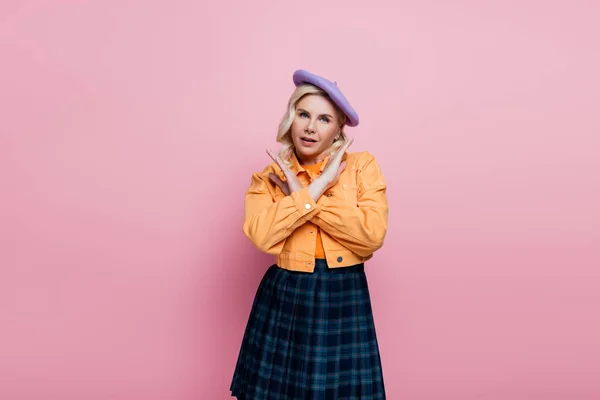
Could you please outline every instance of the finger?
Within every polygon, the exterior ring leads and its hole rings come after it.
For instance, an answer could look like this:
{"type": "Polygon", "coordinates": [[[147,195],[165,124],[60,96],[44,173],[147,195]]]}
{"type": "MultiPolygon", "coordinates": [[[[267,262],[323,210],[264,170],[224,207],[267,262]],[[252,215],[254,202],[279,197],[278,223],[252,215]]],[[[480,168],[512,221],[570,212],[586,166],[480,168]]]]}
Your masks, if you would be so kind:
{"type": "Polygon", "coordinates": [[[280,179],[276,174],[270,172],[269,177],[277,186],[279,186],[284,192],[287,187],[288,187],[288,183],[287,182],[280,179]]]}
{"type": "Polygon", "coordinates": [[[284,173],[285,175],[286,173],[286,166],[278,155],[275,154],[271,149],[267,149],[267,153],[271,158],[279,167],[284,173]]]}
{"type": "Polygon", "coordinates": [[[353,137],[348,137],[347,139],[342,145],[339,149],[339,153],[343,154],[349,147],[352,143],[353,143],[354,139],[353,137]]]}
{"type": "Polygon", "coordinates": [[[289,167],[284,163],[280,156],[275,154],[271,149],[267,149],[267,153],[280,168],[284,173],[288,177],[291,172],[291,171],[289,167]]]}
{"type": "Polygon", "coordinates": [[[282,181],[278,176],[273,173],[269,173],[269,177],[281,190],[286,196],[290,194],[290,187],[287,182],[282,181]]]}
{"type": "Polygon", "coordinates": [[[334,162],[339,164],[340,163],[347,148],[347,143],[346,143],[339,148],[337,150],[332,156],[329,160],[333,163],[334,162]]]}
{"type": "Polygon", "coordinates": [[[279,158],[278,156],[274,154],[274,153],[271,149],[267,149],[266,151],[269,156],[270,156],[272,160],[278,164],[279,164],[278,158],[279,158]]]}
{"type": "Polygon", "coordinates": [[[283,181],[275,174],[274,173],[270,173],[269,176],[270,179],[276,184],[281,187],[283,185],[283,181]]]}
{"type": "Polygon", "coordinates": [[[346,161],[342,161],[339,167],[338,166],[337,176],[336,174],[337,178],[338,178],[346,167],[347,164],[346,161]]]}
{"type": "Polygon", "coordinates": [[[285,164],[279,155],[275,154],[271,149],[267,149],[267,153],[272,159],[274,161],[280,166],[280,168],[284,169],[286,165],[285,164]]]}
{"type": "Polygon", "coordinates": [[[269,177],[282,191],[286,196],[289,195],[289,190],[287,182],[282,181],[276,174],[270,172],[269,177]]]}
{"type": "Polygon", "coordinates": [[[347,150],[352,143],[353,143],[354,139],[353,137],[350,137],[342,146],[340,150],[342,154],[347,151],[347,150]]]}

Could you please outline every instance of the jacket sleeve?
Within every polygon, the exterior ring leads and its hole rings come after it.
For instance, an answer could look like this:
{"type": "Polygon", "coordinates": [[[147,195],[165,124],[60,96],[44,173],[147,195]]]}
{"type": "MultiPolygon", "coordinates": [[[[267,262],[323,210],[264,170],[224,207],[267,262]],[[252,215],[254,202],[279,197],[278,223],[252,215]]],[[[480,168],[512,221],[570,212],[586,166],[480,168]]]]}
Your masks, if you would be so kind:
{"type": "Polygon", "coordinates": [[[326,196],[322,196],[317,202],[320,207],[320,212],[312,218],[311,222],[317,225],[345,247],[357,255],[365,257],[370,255],[383,246],[384,239],[387,231],[388,219],[388,206],[385,180],[380,168],[375,159],[370,153],[364,152],[357,162],[357,205],[331,201],[326,196]]]}
{"type": "Polygon", "coordinates": [[[308,221],[319,212],[320,208],[310,195],[307,187],[295,192],[276,201],[269,190],[269,185],[266,181],[265,174],[253,173],[251,184],[245,195],[245,211],[243,227],[243,232],[260,251],[275,255],[281,252],[286,238],[298,227],[308,221]]]}

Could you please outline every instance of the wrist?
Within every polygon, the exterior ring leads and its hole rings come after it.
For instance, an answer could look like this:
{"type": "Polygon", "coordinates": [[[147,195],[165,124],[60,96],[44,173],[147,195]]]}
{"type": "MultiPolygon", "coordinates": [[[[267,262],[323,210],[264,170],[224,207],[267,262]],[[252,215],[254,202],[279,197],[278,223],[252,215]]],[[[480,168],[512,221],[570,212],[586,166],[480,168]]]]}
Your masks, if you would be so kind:
{"type": "Polygon", "coordinates": [[[308,189],[310,196],[314,199],[312,200],[316,202],[323,194],[327,189],[327,185],[329,184],[319,177],[312,181],[312,182],[308,187],[308,189]]]}

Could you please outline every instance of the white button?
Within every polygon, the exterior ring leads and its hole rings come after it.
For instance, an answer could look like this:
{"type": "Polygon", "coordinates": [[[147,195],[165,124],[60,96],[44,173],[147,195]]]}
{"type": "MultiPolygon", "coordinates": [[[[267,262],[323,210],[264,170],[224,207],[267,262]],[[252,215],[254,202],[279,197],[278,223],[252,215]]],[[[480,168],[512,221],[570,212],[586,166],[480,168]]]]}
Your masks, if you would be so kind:
{"type": "Polygon", "coordinates": [[[311,208],[311,206],[308,202],[307,204],[306,202],[305,207],[307,210],[311,208]]]}

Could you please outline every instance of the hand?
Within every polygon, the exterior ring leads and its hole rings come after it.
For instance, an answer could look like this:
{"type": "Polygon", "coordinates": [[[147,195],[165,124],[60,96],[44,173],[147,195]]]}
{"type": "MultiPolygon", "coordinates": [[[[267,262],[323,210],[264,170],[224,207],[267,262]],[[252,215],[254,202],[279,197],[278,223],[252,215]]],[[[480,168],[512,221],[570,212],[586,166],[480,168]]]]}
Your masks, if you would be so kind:
{"type": "Polygon", "coordinates": [[[276,174],[272,173],[269,174],[269,178],[277,185],[279,186],[282,191],[286,196],[303,188],[303,185],[295,174],[285,163],[279,156],[274,154],[272,150],[267,149],[267,153],[277,164],[281,169],[284,174],[286,181],[282,181],[276,174]]]}
{"type": "Polygon", "coordinates": [[[333,186],[339,179],[341,172],[346,168],[346,162],[342,160],[343,155],[349,147],[353,142],[354,138],[350,138],[332,155],[331,155],[323,170],[323,171],[319,179],[322,179],[325,183],[325,190],[326,190],[333,186]]]}

